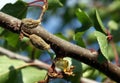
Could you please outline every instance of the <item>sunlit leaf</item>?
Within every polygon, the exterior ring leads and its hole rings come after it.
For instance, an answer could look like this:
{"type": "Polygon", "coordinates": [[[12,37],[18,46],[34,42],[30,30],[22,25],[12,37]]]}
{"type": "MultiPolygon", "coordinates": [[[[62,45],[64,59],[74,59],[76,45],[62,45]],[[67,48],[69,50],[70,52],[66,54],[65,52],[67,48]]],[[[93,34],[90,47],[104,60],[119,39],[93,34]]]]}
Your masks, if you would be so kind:
{"type": "Polygon", "coordinates": [[[94,25],[96,30],[101,32],[106,33],[106,30],[103,24],[101,19],[97,10],[96,10],[95,14],[95,18],[93,22],[94,22],[94,25]]]}
{"type": "Polygon", "coordinates": [[[119,24],[113,20],[110,20],[108,23],[108,28],[109,26],[110,30],[118,30],[119,26],[119,24]]]}
{"type": "Polygon", "coordinates": [[[40,80],[43,80],[46,74],[46,72],[47,71],[43,70],[33,67],[22,67],[28,63],[26,63],[24,62],[19,60],[11,59],[10,59],[5,56],[0,56],[0,68],[1,66],[0,71],[0,83],[34,83],[40,80]]]}
{"type": "Polygon", "coordinates": [[[92,25],[92,23],[89,17],[86,13],[79,9],[77,9],[76,14],[77,17],[80,22],[81,22],[82,26],[79,30],[80,31],[84,31],[89,29],[92,25]]]}
{"type": "Polygon", "coordinates": [[[25,17],[26,17],[27,9],[27,3],[24,2],[20,0],[17,1],[17,2],[13,4],[9,3],[4,6],[1,10],[3,12],[18,18],[21,19],[25,17]]]}
{"type": "Polygon", "coordinates": [[[98,43],[100,47],[100,49],[103,55],[108,59],[108,46],[107,37],[102,33],[98,31],[95,31],[94,34],[96,36],[98,43]]]}

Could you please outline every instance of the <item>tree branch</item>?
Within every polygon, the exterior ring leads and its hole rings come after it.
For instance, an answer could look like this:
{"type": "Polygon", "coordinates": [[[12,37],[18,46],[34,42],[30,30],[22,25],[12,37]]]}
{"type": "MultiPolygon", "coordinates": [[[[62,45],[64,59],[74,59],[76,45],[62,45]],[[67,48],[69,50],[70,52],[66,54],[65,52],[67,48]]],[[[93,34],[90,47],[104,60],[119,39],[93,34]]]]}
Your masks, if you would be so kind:
{"type": "MultiPolygon", "coordinates": [[[[49,44],[50,44],[51,47],[55,52],[57,56],[57,57],[64,56],[64,57],[67,56],[75,59],[84,63],[97,69],[102,72],[110,78],[116,81],[116,82],[120,82],[119,77],[120,79],[120,68],[117,66],[108,61],[106,61],[102,63],[101,64],[98,60],[98,54],[96,52],[92,52],[87,49],[83,48],[68,42],[57,37],[46,31],[42,26],[39,26],[33,29],[30,29],[24,28],[24,31],[29,34],[35,34],[41,37],[49,44]]],[[[1,12],[0,13],[0,26],[2,26],[4,28],[11,30],[13,32],[20,33],[20,28],[21,22],[20,20],[10,16],[1,12]]]]}
{"type": "MultiPolygon", "coordinates": [[[[8,50],[3,48],[4,47],[0,47],[0,53],[4,54],[10,58],[15,59],[21,60],[27,62],[31,62],[31,59],[22,55],[15,53],[12,52],[8,50]]],[[[34,60],[33,64],[40,68],[46,69],[47,71],[51,69],[51,65],[49,65],[38,60],[34,60]]],[[[93,83],[99,83],[97,82],[96,81],[85,78],[81,77],[80,81],[83,83],[90,83],[88,82],[93,83]]]]}
{"type": "Polygon", "coordinates": [[[4,54],[10,58],[15,59],[21,60],[27,62],[29,62],[33,64],[33,66],[38,66],[36,67],[42,68],[47,70],[51,69],[51,66],[41,61],[37,60],[32,61],[30,58],[23,56],[19,54],[14,53],[8,50],[1,47],[0,48],[0,53],[4,54]]]}
{"type": "Polygon", "coordinates": [[[84,78],[81,78],[81,79],[80,83],[98,83],[100,82],[96,82],[96,81],[84,78]]]}

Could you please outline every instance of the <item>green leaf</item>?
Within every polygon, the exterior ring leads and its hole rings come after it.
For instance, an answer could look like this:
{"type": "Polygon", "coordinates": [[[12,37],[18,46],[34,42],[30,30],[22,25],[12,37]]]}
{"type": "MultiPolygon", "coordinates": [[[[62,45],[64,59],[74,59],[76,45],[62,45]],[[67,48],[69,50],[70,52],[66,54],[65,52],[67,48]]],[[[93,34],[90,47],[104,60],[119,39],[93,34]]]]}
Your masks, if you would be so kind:
{"type": "Polygon", "coordinates": [[[54,9],[60,7],[64,6],[63,5],[59,0],[48,0],[48,5],[49,3],[48,7],[49,6],[48,8],[50,9],[54,9]]]}
{"type": "Polygon", "coordinates": [[[59,0],[60,2],[61,3],[63,4],[61,5],[65,5],[67,1],[65,0],[59,0]]]}
{"type": "Polygon", "coordinates": [[[75,67],[74,71],[73,69],[73,73],[76,75],[74,76],[68,76],[66,79],[71,81],[73,83],[80,83],[80,78],[82,75],[82,66],[81,62],[78,61],[74,59],[67,57],[66,57],[62,59],[70,61],[68,62],[72,64],[71,65],[75,67]]]}
{"type": "Polygon", "coordinates": [[[39,69],[34,67],[22,67],[28,63],[26,63],[24,62],[19,60],[11,59],[10,59],[5,56],[0,56],[0,68],[1,66],[0,71],[0,83],[34,83],[40,80],[43,80],[47,72],[44,70],[39,69]]]}
{"type": "Polygon", "coordinates": [[[56,36],[68,41],[68,40],[62,33],[59,33],[55,34],[56,36]]]}
{"type": "Polygon", "coordinates": [[[100,64],[101,64],[107,61],[109,56],[105,57],[103,54],[99,54],[97,60],[100,64]]]}
{"type": "Polygon", "coordinates": [[[84,32],[78,32],[74,35],[74,39],[76,42],[76,44],[82,47],[86,47],[85,46],[82,36],[83,36],[84,32]]]}
{"type": "Polygon", "coordinates": [[[98,43],[100,47],[100,49],[102,53],[104,56],[105,57],[108,59],[108,46],[107,37],[102,33],[98,31],[95,31],[94,34],[96,36],[98,43]]]}
{"type": "Polygon", "coordinates": [[[16,47],[17,43],[18,45],[19,39],[19,35],[17,34],[15,34],[9,31],[4,31],[3,33],[5,40],[7,40],[8,45],[13,46],[11,47],[16,47]]]}
{"type": "Polygon", "coordinates": [[[0,27],[0,36],[4,30],[4,28],[0,27]]]}
{"type": "Polygon", "coordinates": [[[114,20],[110,20],[108,23],[108,26],[110,30],[118,30],[119,28],[119,23],[115,22],[114,20]]]}
{"type": "Polygon", "coordinates": [[[13,4],[9,3],[4,6],[1,10],[3,12],[13,16],[17,18],[21,19],[25,17],[26,17],[27,9],[27,3],[24,2],[20,0],[17,1],[17,2],[13,4]]]}
{"type": "Polygon", "coordinates": [[[79,30],[80,31],[85,31],[89,29],[92,25],[92,23],[89,17],[86,13],[79,9],[77,9],[76,14],[77,17],[80,22],[81,22],[82,26],[79,30]]]}
{"type": "Polygon", "coordinates": [[[106,29],[103,24],[101,19],[97,10],[95,12],[95,18],[93,22],[94,22],[95,29],[98,31],[103,32],[101,33],[106,33],[106,29]]]}

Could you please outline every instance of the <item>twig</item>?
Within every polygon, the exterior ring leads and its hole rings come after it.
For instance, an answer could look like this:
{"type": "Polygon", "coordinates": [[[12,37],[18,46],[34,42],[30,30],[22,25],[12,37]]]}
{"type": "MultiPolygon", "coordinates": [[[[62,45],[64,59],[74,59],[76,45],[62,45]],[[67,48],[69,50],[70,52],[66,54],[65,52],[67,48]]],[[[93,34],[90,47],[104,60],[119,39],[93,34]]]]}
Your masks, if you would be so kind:
{"type": "Polygon", "coordinates": [[[113,40],[111,40],[110,43],[112,47],[113,52],[115,56],[115,59],[116,65],[120,66],[119,61],[119,56],[117,50],[115,46],[115,44],[113,40]]]}
{"type": "Polygon", "coordinates": [[[85,78],[81,78],[81,82],[79,83],[98,83],[100,82],[96,82],[96,81],[85,78]]]}
{"type": "MultiPolygon", "coordinates": [[[[5,54],[5,56],[8,56],[9,58],[21,60],[26,62],[30,62],[32,60],[30,59],[29,58],[19,54],[15,53],[12,52],[8,50],[3,48],[4,47],[0,47],[0,53],[5,54]]],[[[36,60],[30,65],[36,65],[37,67],[46,69],[46,70],[50,69],[50,65],[44,63],[38,60],[36,60]]],[[[90,82],[94,83],[98,83],[98,82],[85,78],[82,77],[80,80],[82,83],[90,82]]],[[[25,66],[27,66],[26,64],[25,66]]],[[[29,64],[28,65],[29,67],[29,64]]]]}
{"type": "Polygon", "coordinates": [[[0,53],[4,54],[10,58],[15,59],[21,60],[26,62],[30,62],[30,65],[36,66],[40,68],[46,69],[47,70],[51,69],[51,66],[38,60],[35,60],[33,61],[29,58],[19,54],[14,53],[8,50],[1,47],[0,48],[0,53]],[[32,61],[32,62],[31,63],[31,61],[32,61]]]}
{"type": "MultiPolygon", "coordinates": [[[[92,52],[87,49],[83,48],[68,42],[57,37],[48,32],[43,28],[41,27],[43,26],[39,26],[33,29],[29,29],[25,28],[24,31],[29,34],[35,34],[39,36],[45,40],[49,45],[50,43],[51,48],[53,49],[57,56],[57,57],[62,56],[67,56],[73,58],[86,64],[97,69],[102,72],[110,78],[117,82],[120,82],[119,77],[120,79],[120,68],[118,66],[114,65],[110,62],[108,61],[104,61],[106,62],[101,63],[98,61],[98,57],[97,53],[92,52]]],[[[21,22],[20,20],[10,16],[1,12],[0,13],[0,26],[2,26],[4,28],[11,30],[13,32],[20,33],[20,28],[21,22]]]]}

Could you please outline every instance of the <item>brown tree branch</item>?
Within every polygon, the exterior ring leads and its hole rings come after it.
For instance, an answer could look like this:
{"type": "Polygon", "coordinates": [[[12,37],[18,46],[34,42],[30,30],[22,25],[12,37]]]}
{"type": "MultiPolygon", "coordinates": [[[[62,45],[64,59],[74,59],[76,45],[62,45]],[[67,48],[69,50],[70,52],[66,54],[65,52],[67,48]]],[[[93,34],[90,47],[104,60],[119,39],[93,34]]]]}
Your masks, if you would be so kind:
{"type": "MultiPolygon", "coordinates": [[[[90,66],[95,68],[102,72],[110,78],[117,82],[120,82],[119,77],[120,79],[120,68],[117,66],[108,61],[106,61],[102,63],[101,64],[98,60],[98,54],[94,52],[89,51],[89,50],[78,46],[61,39],[53,35],[45,30],[42,26],[39,26],[33,29],[30,29],[24,28],[24,31],[29,34],[35,34],[43,38],[46,42],[50,44],[51,47],[55,52],[57,56],[57,57],[62,56],[67,56],[73,58],[86,64],[90,65],[90,66]]],[[[13,32],[20,33],[20,28],[21,22],[20,20],[10,16],[1,12],[0,13],[0,26],[2,26],[4,28],[11,30],[13,32]]]]}
{"type": "MultiPolygon", "coordinates": [[[[0,47],[0,53],[4,54],[10,58],[15,59],[21,60],[27,62],[31,62],[31,59],[22,55],[15,53],[13,53],[13,52],[6,49],[2,47],[0,47]]],[[[45,69],[48,71],[51,69],[51,65],[49,65],[38,60],[33,60],[35,61],[31,63],[33,63],[33,66],[37,66],[37,67],[45,69]]],[[[93,80],[81,77],[80,80],[81,83],[99,83],[93,80]]]]}

